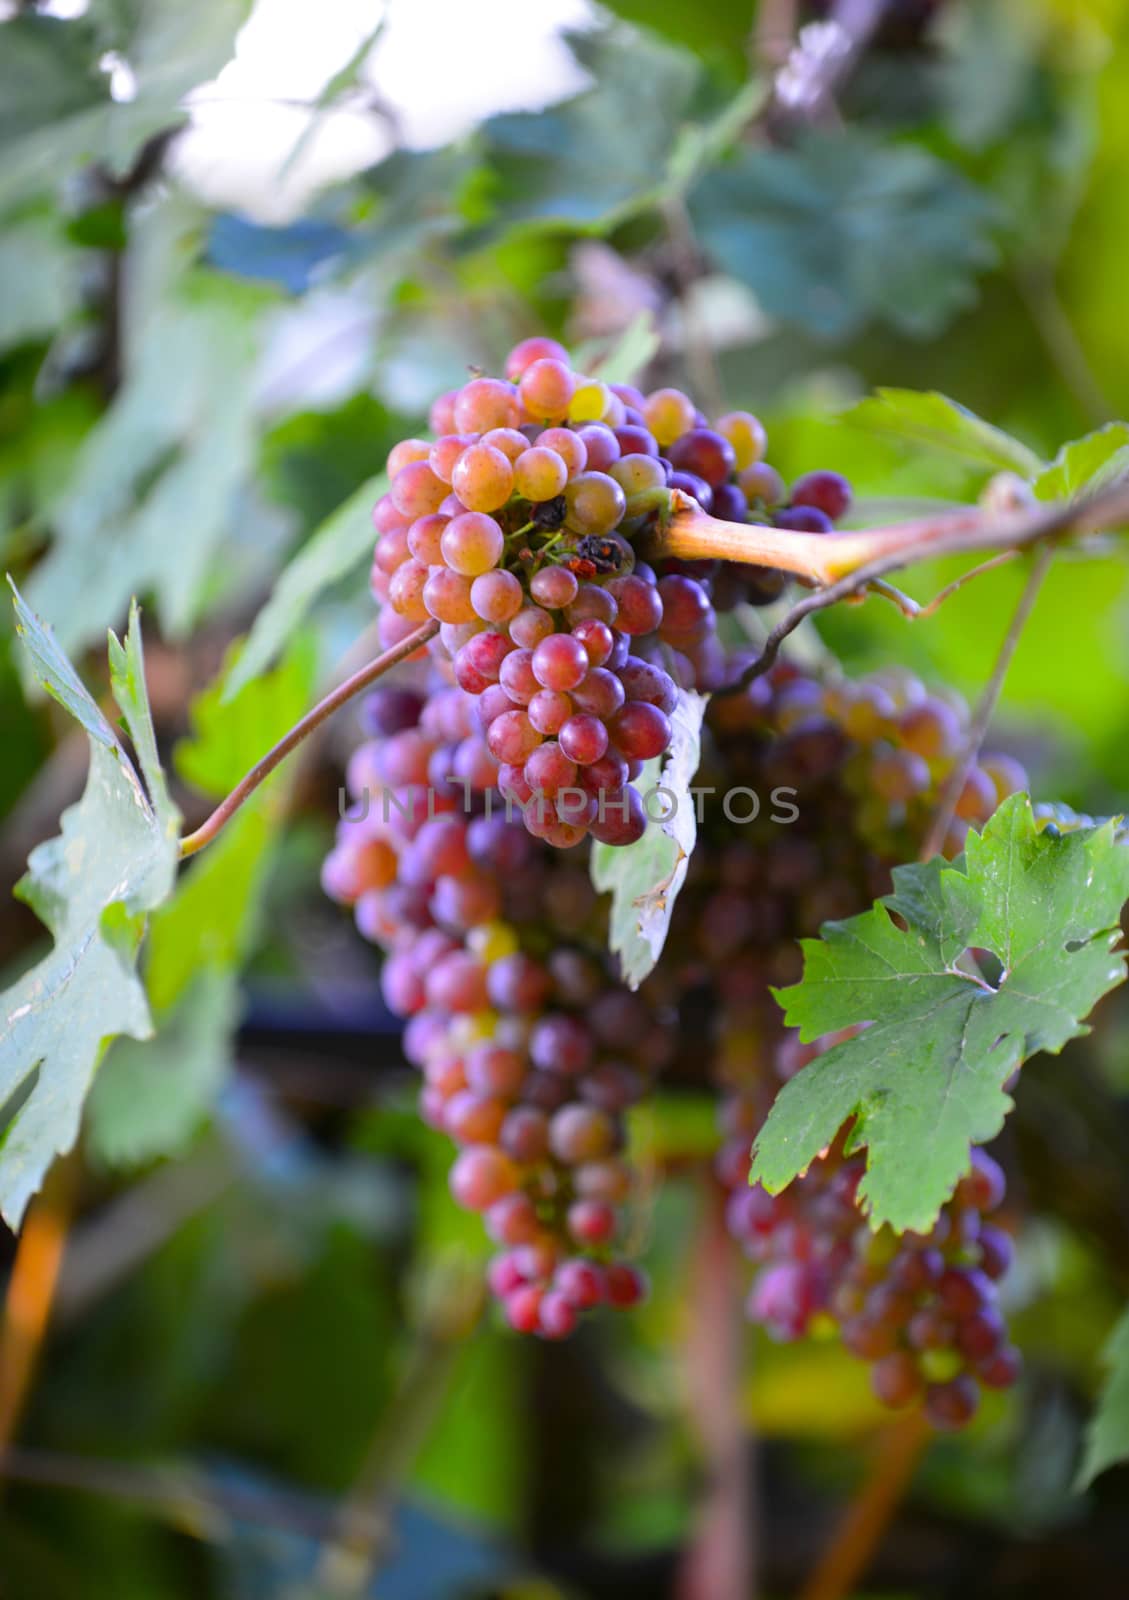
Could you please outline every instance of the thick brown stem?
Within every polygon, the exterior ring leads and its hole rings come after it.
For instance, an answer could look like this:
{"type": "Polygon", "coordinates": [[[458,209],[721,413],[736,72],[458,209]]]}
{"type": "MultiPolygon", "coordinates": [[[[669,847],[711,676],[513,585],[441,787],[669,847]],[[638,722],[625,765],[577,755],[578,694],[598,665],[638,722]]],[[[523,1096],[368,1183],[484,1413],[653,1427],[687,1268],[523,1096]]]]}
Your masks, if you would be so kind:
{"type": "Polygon", "coordinates": [[[653,558],[675,557],[686,560],[722,560],[791,571],[819,585],[831,585],[856,574],[869,579],[941,555],[1022,548],[1052,534],[1090,532],[1114,528],[1129,522],[1129,484],[1122,482],[1085,499],[1037,506],[1004,514],[973,506],[883,528],[824,535],[800,533],[761,525],[731,523],[705,515],[690,498],[675,490],[670,497],[673,514],[649,539],[647,553],[653,558]]]}
{"type": "Polygon", "coordinates": [[[740,1398],[746,1367],[735,1253],[725,1222],[725,1197],[719,1186],[707,1175],[703,1196],[703,1209],[693,1261],[685,1360],[690,1418],[699,1437],[707,1479],[694,1536],[675,1581],[675,1600],[710,1600],[722,1596],[752,1600],[756,1592],[756,1529],[753,1522],[752,1460],[753,1442],[740,1398]]]}
{"type": "Polygon", "coordinates": [[[78,1159],[73,1153],[55,1163],[40,1194],[30,1210],[17,1249],[0,1320],[0,1456],[13,1439],[33,1383],[51,1315],[77,1187],[78,1159]]]}
{"type": "Polygon", "coordinates": [[[214,840],[228,821],[283,760],[311,733],[334,712],[369,686],[390,669],[410,656],[439,632],[439,623],[430,621],[350,676],[312,709],[256,764],[199,828],[181,840],[179,853],[182,859],[189,857],[214,840]]]}
{"type": "Polygon", "coordinates": [[[834,1539],[803,1589],[799,1600],[847,1600],[864,1574],[910,1482],[931,1436],[927,1422],[916,1412],[886,1428],[880,1440],[876,1461],[857,1498],[848,1508],[834,1539]]]}

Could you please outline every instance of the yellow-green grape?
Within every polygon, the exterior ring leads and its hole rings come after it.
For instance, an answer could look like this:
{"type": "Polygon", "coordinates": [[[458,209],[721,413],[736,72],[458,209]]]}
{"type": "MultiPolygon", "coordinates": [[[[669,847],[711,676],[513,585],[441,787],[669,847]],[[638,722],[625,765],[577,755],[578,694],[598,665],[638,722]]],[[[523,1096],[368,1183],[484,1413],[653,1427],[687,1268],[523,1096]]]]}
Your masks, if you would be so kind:
{"type": "Polygon", "coordinates": [[[551,449],[535,446],[525,450],[517,459],[514,465],[514,486],[518,495],[531,501],[541,502],[550,500],[563,492],[569,477],[567,466],[561,456],[551,449]]]}
{"type": "Polygon", "coordinates": [[[581,423],[602,420],[610,408],[614,397],[606,385],[597,380],[582,380],[572,395],[568,407],[568,417],[571,423],[581,423]]]}
{"type": "Polygon", "coordinates": [[[752,414],[744,411],[733,411],[719,418],[715,424],[716,431],[728,440],[735,452],[737,471],[741,471],[761,460],[767,447],[767,435],[761,422],[752,414]]]}
{"type": "Polygon", "coordinates": [[[781,475],[772,467],[764,462],[756,462],[738,471],[736,480],[750,508],[762,507],[767,510],[772,510],[784,503],[787,495],[786,485],[781,475]]]}
{"type": "Polygon", "coordinates": [[[666,469],[656,457],[634,454],[620,458],[609,466],[608,473],[622,488],[629,504],[634,497],[649,490],[665,487],[666,481],[666,469]]]}
{"type": "Polygon", "coordinates": [[[643,414],[647,426],[661,447],[666,447],[695,425],[695,408],[692,401],[680,390],[673,388],[661,388],[647,395],[643,409],[643,414]]]}
{"type": "Polygon", "coordinates": [[[565,488],[566,512],[566,524],[571,530],[587,534],[599,534],[611,532],[622,520],[626,510],[626,497],[620,484],[607,474],[596,472],[584,472],[570,482],[565,488]]]}

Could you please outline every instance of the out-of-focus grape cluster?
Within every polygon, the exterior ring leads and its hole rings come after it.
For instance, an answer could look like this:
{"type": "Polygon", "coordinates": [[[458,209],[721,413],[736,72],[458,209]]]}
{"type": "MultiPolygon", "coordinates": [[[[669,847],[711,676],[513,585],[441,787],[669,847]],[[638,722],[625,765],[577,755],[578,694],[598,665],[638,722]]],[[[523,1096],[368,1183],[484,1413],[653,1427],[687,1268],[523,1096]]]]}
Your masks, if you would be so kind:
{"type": "MultiPolygon", "coordinates": [[[[748,1311],[777,1337],[800,1338],[816,1323],[838,1323],[848,1348],[873,1363],[875,1392],[892,1406],[920,1398],[937,1426],[959,1425],[973,1413],[979,1386],[1010,1383],[1019,1365],[993,1299],[1009,1257],[1008,1236],[986,1218],[1002,1201],[1002,1172],[982,1153],[926,1239],[872,1233],[856,1201],[863,1158],[845,1154],[848,1132],[779,1197],[748,1186],[749,1147],[780,1083],[812,1056],[784,1033],[768,987],[799,977],[798,939],[864,908],[890,887],[890,867],[916,857],[967,731],[966,709],[898,673],[852,682],[783,662],[734,693],[750,651],[718,634],[718,611],[779,596],[784,575],[726,563],[644,563],[633,546],[672,487],[731,524],[752,520],[830,537],[851,496],[838,473],[812,471],[788,489],[764,459],[765,432],[749,413],[731,413],[711,427],[681,391],[608,386],[574,374],[560,345],[531,339],[512,352],[504,379],[477,377],[433,408],[434,441],[408,440],[391,453],[391,492],[379,503],[373,583],[386,644],[433,618],[440,632],[393,686],[381,686],[365,705],[369,736],[352,757],[346,781],[354,805],[324,866],[323,885],[385,953],[381,983],[390,1008],[405,1019],[404,1052],[421,1073],[421,1115],[456,1142],[450,1189],[460,1205],[480,1213],[498,1248],[487,1278],[514,1329],[560,1339],[594,1306],[636,1304],[646,1279],[629,1257],[638,1193],[630,1155],[630,1112],[663,1073],[699,1081],[707,1070],[719,1094],[718,1180],[730,1191],[731,1232],[758,1265],[748,1311]],[[711,793],[663,958],[638,994],[627,989],[607,952],[606,910],[590,885],[582,840],[628,845],[649,825],[632,778],[667,747],[680,691],[719,689],[708,707],[697,786],[711,793]]],[[[1015,762],[986,757],[967,771],[943,848],[950,857],[1026,777],[1015,762]]]]}

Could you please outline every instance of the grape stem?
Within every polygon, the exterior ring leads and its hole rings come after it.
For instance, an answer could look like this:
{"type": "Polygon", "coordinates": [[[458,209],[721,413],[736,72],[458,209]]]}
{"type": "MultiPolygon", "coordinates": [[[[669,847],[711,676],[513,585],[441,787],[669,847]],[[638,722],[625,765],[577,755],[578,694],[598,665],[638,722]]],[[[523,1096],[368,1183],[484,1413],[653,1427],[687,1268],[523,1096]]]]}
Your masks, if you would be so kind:
{"type": "Polygon", "coordinates": [[[789,571],[820,585],[833,586],[853,578],[859,587],[892,571],[942,555],[1023,548],[1053,534],[1096,532],[1129,522],[1129,483],[1122,483],[1083,499],[999,514],[975,505],[884,528],[832,534],[808,534],[761,525],[727,522],[705,515],[691,498],[678,490],[670,491],[671,517],[650,539],[648,553],[653,558],[672,557],[685,560],[722,560],[789,571]]]}
{"type": "Polygon", "coordinates": [[[1002,514],[971,507],[885,528],[834,535],[810,535],[762,526],[722,522],[705,515],[690,498],[671,490],[673,517],[651,537],[646,553],[649,559],[724,560],[791,571],[821,586],[798,601],[769,633],[759,654],[734,682],[714,692],[721,695],[738,693],[773,666],[783,642],[807,616],[857,594],[889,573],[929,559],[984,550],[1017,552],[1046,540],[1115,529],[1129,523],[1129,483],[1123,482],[1085,498],[1002,514]]]}
{"type": "Polygon", "coordinates": [[[391,668],[408,658],[439,632],[439,622],[428,621],[347,678],[320,701],[269,751],[261,758],[199,828],[182,838],[179,848],[180,859],[192,856],[216,838],[230,819],[284,759],[335,711],[362,692],[391,668]]]}

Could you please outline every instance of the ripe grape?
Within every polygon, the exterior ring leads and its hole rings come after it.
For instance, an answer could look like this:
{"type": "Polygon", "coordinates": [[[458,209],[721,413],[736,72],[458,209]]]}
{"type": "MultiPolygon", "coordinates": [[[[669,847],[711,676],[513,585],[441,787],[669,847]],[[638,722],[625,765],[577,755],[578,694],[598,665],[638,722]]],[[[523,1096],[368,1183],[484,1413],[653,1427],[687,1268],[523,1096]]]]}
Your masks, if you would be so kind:
{"type": "Polygon", "coordinates": [[[608,534],[622,521],[626,508],[626,498],[623,490],[615,479],[600,471],[588,470],[571,479],[565,489],[566,524],[570,529],[583,534],[608,534]]]}
{"type": "Polygon", "coordinates": [[[497,520],[478,511],[469,511],[454,518],[443,531],[441,545],[443,559],[454,572],[473,578],[485,573],[497,566],[504,549],[504,536],[497,520]]]}
{"type": "Polygon", "coordinates": [[[652,392],[646,398],[642,409],[646,425],[660,447],[666,448],[695,425],[696,414],[693,402],[678,389],[664,388],[652,392]]]}
{"type": "Polygon", "coordinates": [[[524,449],[514,464],[514,488],[519,495],[532,501],[548,501],[562,493],[568,481],[568,468],[562,456],[550,449],[540,446],[524,449]]]}
{"type": "Polygon", "coordinates": [[[538,684],[547,689],[562,691],[572,690],[583,681],[589,670],[588,656],[582,644],[570,634],[550,634],[538,643],[532,654],[531,663],[532,673],[538,684]]]}
{"type": "Polygon", "coordinates": [[[509,498],[514,486],[514,470],[507,456],[500,450],[489,444],[481,443],[469,446],[459,457],[452,472],[451,487],[470,512],[485,513],[500,509],[509,498]]]}
{"type": "Polygon", "coordinates": [[[546,359],[557,361],[567,365],[569,359],[568,353],[563,346],[553,339],[541,336],[534,336],[521,341],[509,352],[504,365],[505,377],[516,384],[528,368],[537,360],[546,359]]]}
{"type": "Polygon", "coordinates": [[[487,623],[500,624],[510,621],[521,610],[525,595],[520,582],[511,572],[502,569],[496,569],[481,574],[473,579],[470,592],[471,604],[477,616],[487,623]]]}
{"type": "Polygon", "coordinates": [[[493,378],[479,378],[471,381],[460,390],[454,402],[454,414],[455,430],[461,433],[484,434],[494,429],[516,427],[519,417],[519,408],[515,391],[511,384],[493,378]]]}
{"type": "Polygon", "coordinates": [[[521,401],[530,416],[545,421],[565,418],[576,381],[565,360],[542,357],[531,363],[523,373],[518,386],[521,401]]]}
{"type": "Polygon", "coordinates": [[[539,605],[553,609],[560,609],[570,604],[577,597],[578,583],[573,573],[562,567],[550,566],[535,573],[530,583],[530,594],[539,605]]]}
{"type": "Polygon", "coordinates": [[[849,482],[840,473],[824,470],[808,472],[793,484],[791,494],[792,505],[796,507],[814,507],[834,522],[845,515],[851,503],[851,490],[849,482]]]}

